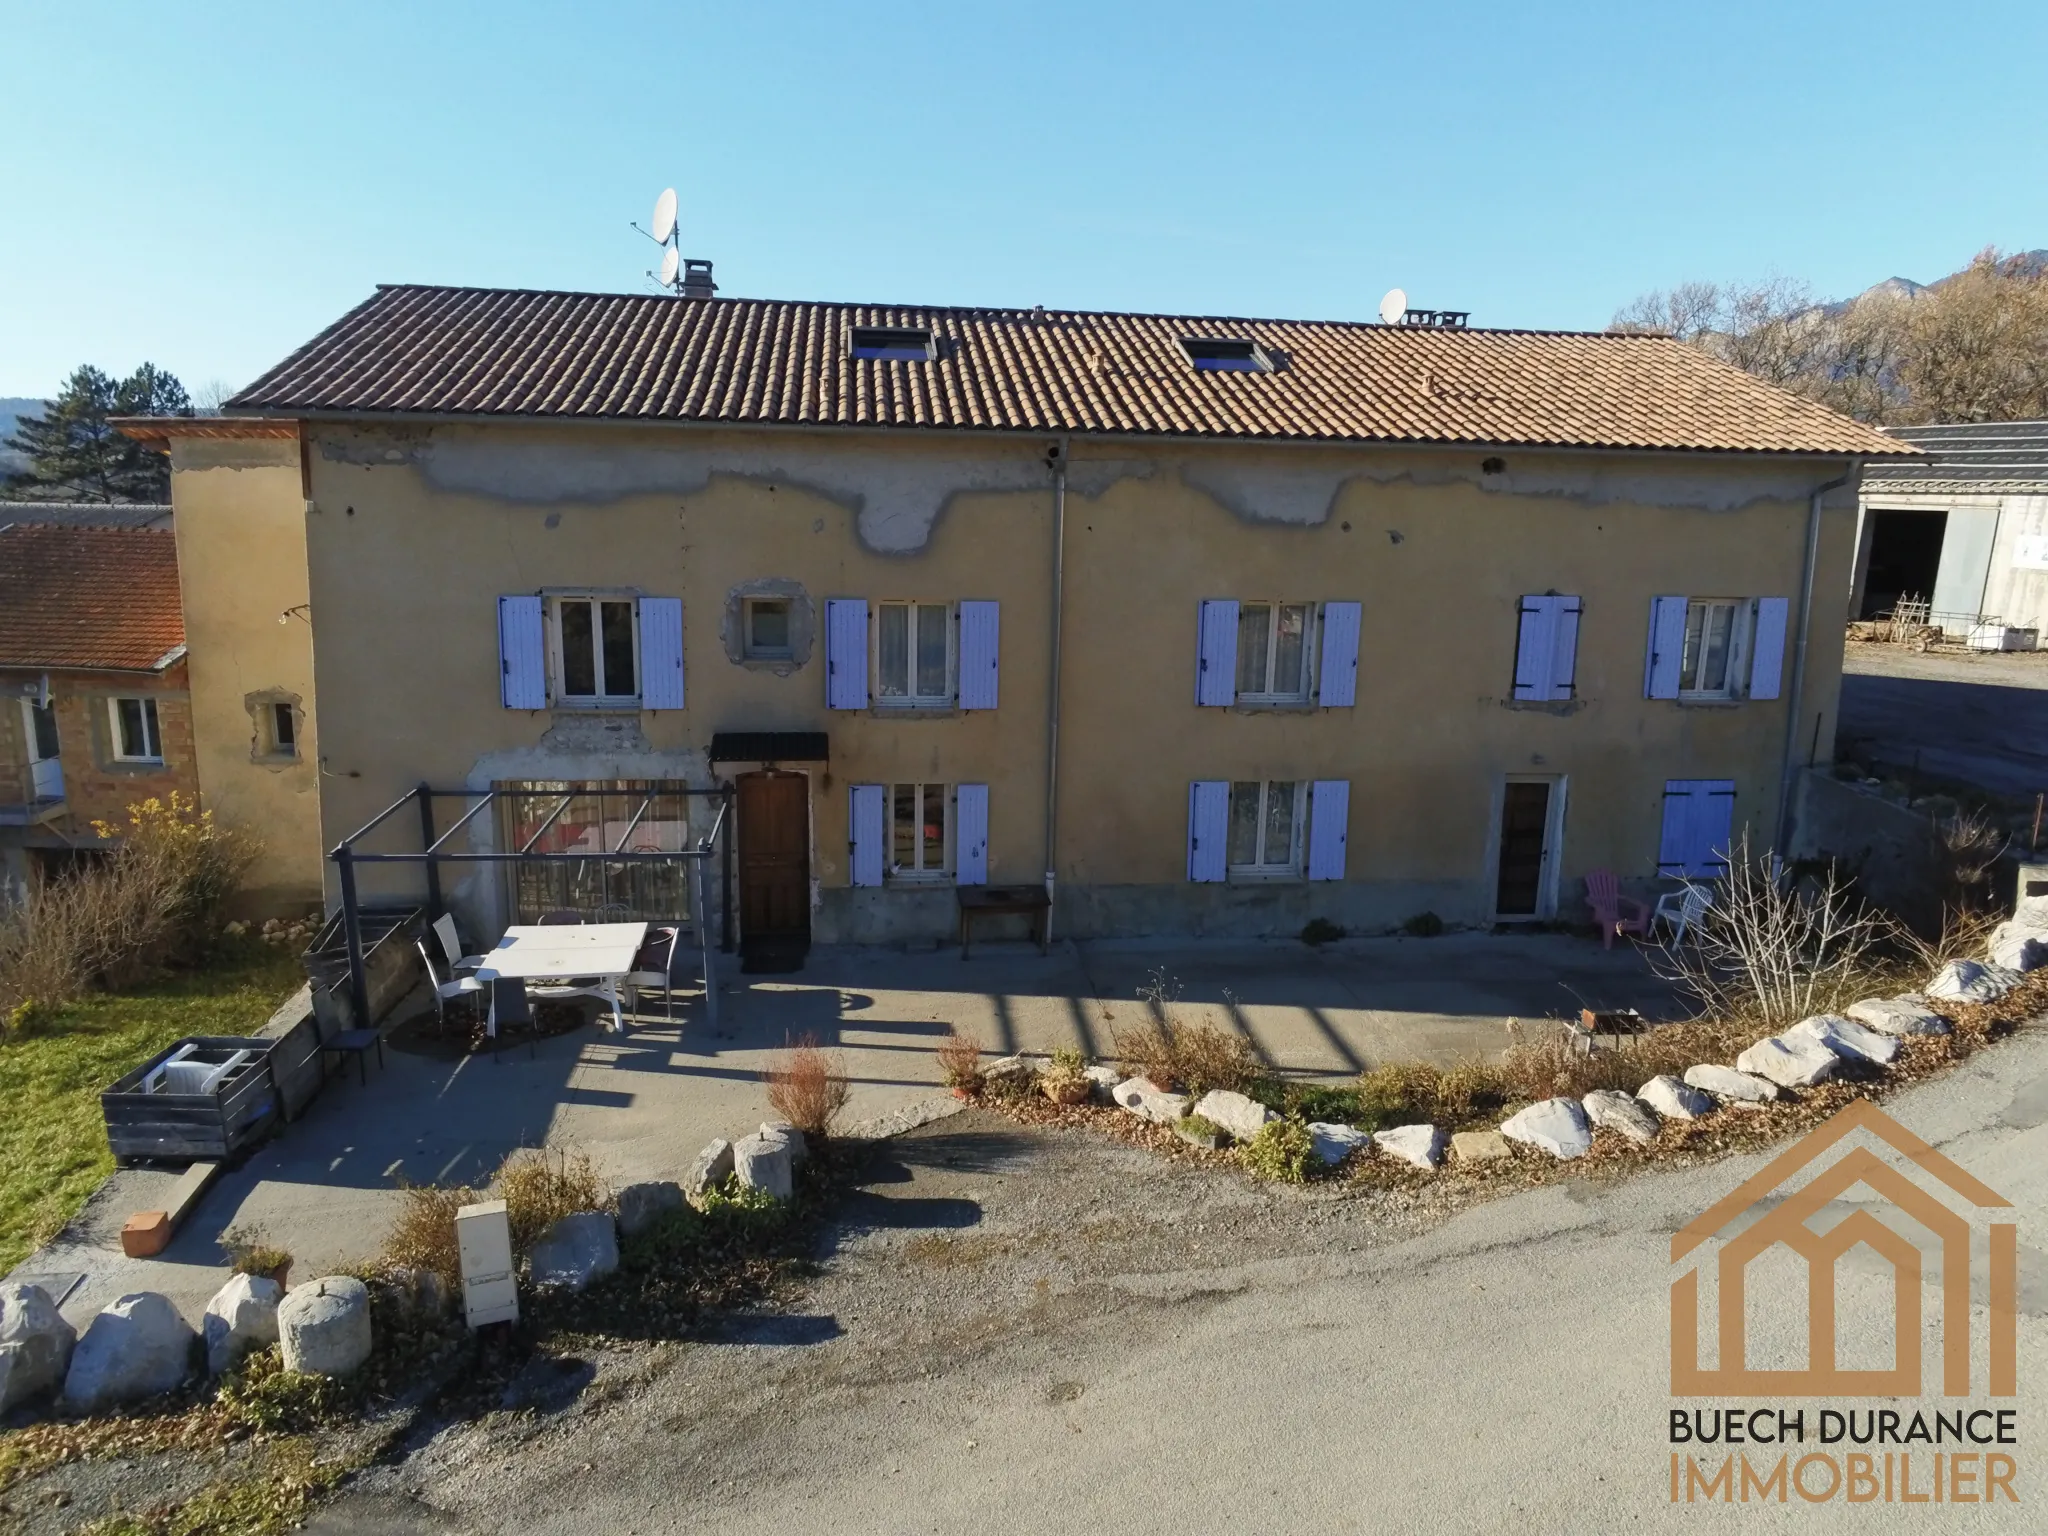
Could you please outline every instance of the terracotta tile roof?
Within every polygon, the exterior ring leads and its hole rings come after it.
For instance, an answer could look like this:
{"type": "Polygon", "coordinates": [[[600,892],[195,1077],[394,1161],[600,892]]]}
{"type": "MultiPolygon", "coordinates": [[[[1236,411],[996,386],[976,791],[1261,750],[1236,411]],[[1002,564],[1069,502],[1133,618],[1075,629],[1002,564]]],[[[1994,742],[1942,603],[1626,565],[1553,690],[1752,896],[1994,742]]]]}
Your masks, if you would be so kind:
{"type": "Polygon", "coordinates": [[[1038,431],[1291,441],[1378,441],[1829,454],[1911,454],[1901,443],[1666,338],[1104,313],[904,307],[388,285],[234,398],[230,409],[274,413],[411,413],[763,425],[1038,431]],[[847,354],[850,327],[928,328],[938,345],[932,361],[857,361],[847,354]],[[1249,338],[1275,357],[1274,371],[1196,372],[1179,343],[1186,337],[1249,338]]]}
{"type": "Polygon", "coordinates": [[[0,666],[46,668],[152,670],[184,642],[175,535],[168,530],[71,527],[17,524],[0,528],[0,666]]]}

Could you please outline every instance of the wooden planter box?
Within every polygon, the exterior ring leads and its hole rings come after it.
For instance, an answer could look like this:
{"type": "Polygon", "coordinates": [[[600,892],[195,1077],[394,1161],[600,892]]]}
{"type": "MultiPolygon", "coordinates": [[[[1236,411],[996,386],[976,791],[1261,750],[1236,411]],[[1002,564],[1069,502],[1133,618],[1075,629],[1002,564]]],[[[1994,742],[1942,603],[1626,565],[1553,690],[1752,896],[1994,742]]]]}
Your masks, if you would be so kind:
{"type": "Polygon", "coordinates": [[[302,957],[302,964],[313,985],[315,1009],[321,1015],[323,1040],[352,1027],[368,1027],[382,1020],[422,980],[416,943],[426,931],[421,908],[367,910],[359,916],[372,1019],[355,1022],[350,1015],[346,940],[340,913],[329,918],[302,957]]]}
{"type": "Polygon", "coordinates": [[[269,1040],[231,1037],[187,1037],[118,1080],[101,1097],[109,1144],[117,1162],[228,1160],[267,1136],[279,1121],[279,1102],[268,1059],[269,1040]],[[183,1061],[216,1066],[242,1050],[250,1057],[207,1093],[144,1091],[149,1075],[186,1045],[193,1048],[183,1061]]]}

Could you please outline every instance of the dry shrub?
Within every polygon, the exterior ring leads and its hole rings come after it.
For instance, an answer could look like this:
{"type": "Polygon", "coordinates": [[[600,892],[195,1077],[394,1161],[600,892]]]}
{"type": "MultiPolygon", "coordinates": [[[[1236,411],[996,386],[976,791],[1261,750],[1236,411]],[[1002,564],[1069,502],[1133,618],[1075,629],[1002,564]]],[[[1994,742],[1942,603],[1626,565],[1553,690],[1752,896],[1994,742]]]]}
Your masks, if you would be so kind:
{"type": "Polygon", "coordinates": [[[1634,1093],[1654,1076],[1679,1075],[1697,1063],[1729,1063],[1759,1036],[1761,1026],[1745,1018],[1694,1021],[1661,1026],[1587,1053],[1584,1040],[1563,1026],[1507,1049],[1498,1068],[1510,1100],[1536,1100],[1561,1096],[1580,1097],[1599,1088],[1634,1093]]]}
{"type": "Polygon", "coordinates": [[[937,1048],[937,1058],[947,1086],[971,1095],[980,1093],[985,1085],[980,1063],[983,1049],[975,1038],[963,1032],[957,1024],[951,1027],[945,1041],[937,1048]]]}
{"type": "Polygon", "coordinates": [[[1998,864],[2012,840],[1985,810],[1960,810],[1935,824],[1935,834],[1945,887],[1944,911],[1965,914],[1985,911],[1998,904],[1993,879],[1998,864]]]}
{"type": "Polygon", "coordinates": [[[1916,989],[1945,964],[1958,959],[1983,959],[1992,934],[2003,919],[1997,910],[1949,906],[1944,908],[1940,933],[1930,939],[1907,930],[1901,934],[1905,958],[1905,973],[1899,979],[1901,985],[1916,989]]]}
{"type": "MultiPolygon", "coordinates": [[[[1164,1087],[1177,1087],[1196,1097],[1213,1089],[1249,1093],[1272,1075],[1248,1039],[1237,1033],[1206,1022],[1185,1022],[1176,1016],[1181,987],[1163,970],[1155,970],[1148,985],[1138,991],[1140,999],[1149,1005],[1150,1016],[1132,1028],[1113,1028],[1112,1037],[1124,1072],[1146,1077],[1164,1087]]],[[[1226,1002],[1234,1001],[1226,990],[1226,1002]]]]}
{"type": "Polygon", "coordinates": [[[1691,994],[1709,1018],[1752,1023],[1767,1034],[1816,1014],[1834,1012],[1882,987],[1891,977],[1891,959],[1904,935],[1898,922],[1854,897],[1848,881],[1834,868],[1804,880],[1781,878],[1771,853],[1752,854],[1746,834],[1730,849],[1725,877],[1714,888],[1714,903],[1680,942],[1665,943],[1650,952],[1653,971],[1691,994]]]}
{"type": "Polygon", "coordinates": [[[1488,1117],[1515,1096],[1513,1081],[1503,1068],[1478,1057],[1467,1057],[1444,1069],[1426,1061],[1406,1060],[1384,1064],[1361,1074],[1356,1087],[1359,1120],[1379,1127],[1424,1122],[1458,1125],[1488,1117]]]}
{"type": "Polygon", "coordinates": [[[846,1106],[851,1087],[838,1060],[820,1048],[814,1035],[806,1035],[776,1058],[768,1072],[768,1097],[770,1104],[783,1119],[808,1137],[822,1138],[829,1134],[831,1123],[846,1106]]]}
{"type": "Polygon", "coordinates": [[[386,1265],[434,1271],[455,1290],[462,1283],[454,1219],[461,1207],[494,1198],[505,1200],[515,1256],[523,1257],[555,1221],[577,1212],[608,1209],[613,1194],[587,1152],[543,1149],[517,1149],[505,1159],[488,1189],[402,1184],[400,1211],[385,1241],[381,1257],[386,1265]]]}
{"type": "Polygon", "coordinates": [[[94,830],[111,851],[89,868],[35,885],[24,902],[0,920],[0,1018],[31,1000],[50,1007],[71,1001],[96,986],[120,987],[133,984],[165,966],[196,960],[216,928],[221,902],[234,890],[258,853],[259,843],[240,831],[219,825],[190,799],[174,792],[166,801],[152,798],[131,807],[125,828],[95,821],[94,830]]]}

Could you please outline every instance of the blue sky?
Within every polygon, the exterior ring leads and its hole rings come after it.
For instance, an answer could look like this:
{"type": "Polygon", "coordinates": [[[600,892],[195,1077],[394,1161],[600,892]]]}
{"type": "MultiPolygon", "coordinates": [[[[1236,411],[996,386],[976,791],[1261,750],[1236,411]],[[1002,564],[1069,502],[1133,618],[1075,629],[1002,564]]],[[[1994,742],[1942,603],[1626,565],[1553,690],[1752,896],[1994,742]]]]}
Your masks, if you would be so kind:
{"type": "Polygon", "coordinates": [[[686,254],[713,257],[726,295],[1367,318],[1396,283],[1419,305],[1471,309],[1476,324],[1596,328],[1636,292],[1691,277],[1796,276],[1835,296],[1896,273],[1925,279],[1955,268],[1981,245],[2048,246],[2038,67],[2048,52],[2048,5],[1855,3],[1609,4],[1132,3],[745,5],[587,3],[109,4],[0,0],[0,394],[47,394],[77,361],[123,371],[148,358],[198,385],[246,382],[386,280],[639,290],[653,250],[627,227],[668,183],[681,189],[686,254]]]}

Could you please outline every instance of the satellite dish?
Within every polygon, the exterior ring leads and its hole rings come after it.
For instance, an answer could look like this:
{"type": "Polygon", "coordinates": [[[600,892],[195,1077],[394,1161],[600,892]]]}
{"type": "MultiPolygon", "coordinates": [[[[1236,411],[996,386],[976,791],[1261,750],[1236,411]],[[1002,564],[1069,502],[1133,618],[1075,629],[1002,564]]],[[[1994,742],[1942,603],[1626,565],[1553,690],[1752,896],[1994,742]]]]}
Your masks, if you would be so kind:
{"type": "Polygon", "coordinates": [[[664,250],[661,264],[660,281],[664,286],[673,286],[676,281],[680,264],[679,252],[673,247],[669,247],[664,250]]]}
{"type": "Polygon", "coordinates": [[[658,197],[654,210],[652,224],[652,236],[659,242],[666,242],[674,231],[677,217],[677,192],[672,188],[664,190],[658,197]]]}
{"type": "Polygon", "coordinates": [[[1408,300],[1404,290],[1397,287],[1388,291],[1381,301],[1378,312],[1381,322],[1390,325],[1398,324],[1404,319],[1408,306],[1408,300]]]}

